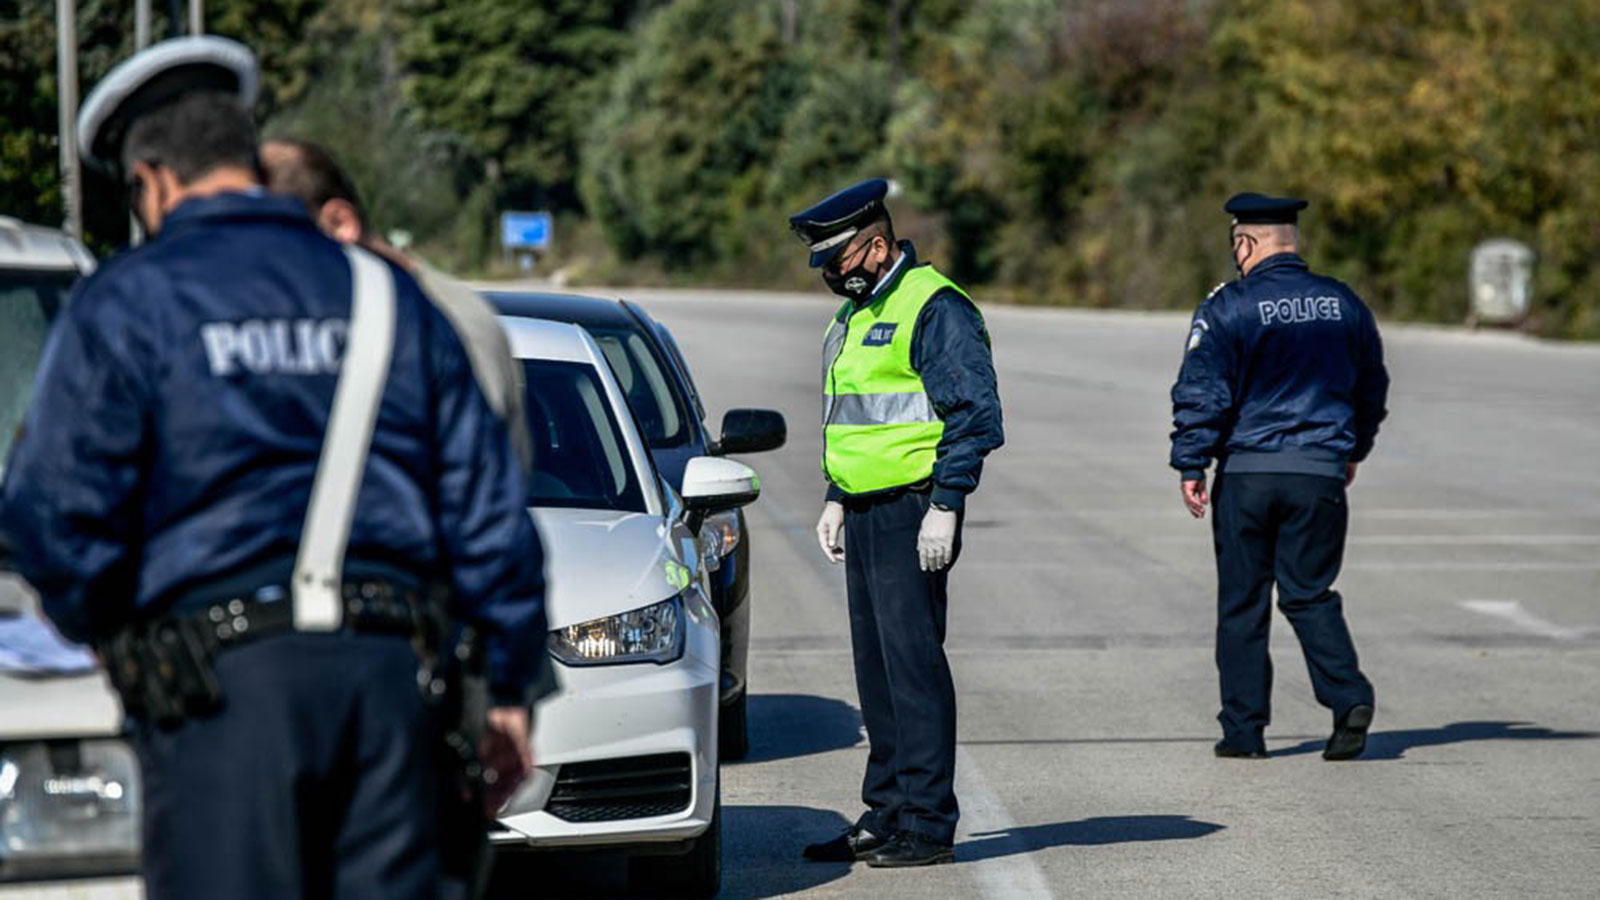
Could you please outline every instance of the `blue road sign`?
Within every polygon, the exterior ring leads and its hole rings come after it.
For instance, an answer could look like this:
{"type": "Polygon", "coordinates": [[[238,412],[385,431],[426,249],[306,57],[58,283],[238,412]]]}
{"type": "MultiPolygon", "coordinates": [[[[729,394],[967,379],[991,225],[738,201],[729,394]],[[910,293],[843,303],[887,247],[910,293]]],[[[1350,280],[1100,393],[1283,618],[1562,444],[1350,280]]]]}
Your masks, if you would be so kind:
{"type": "Polygon", "coordinates": [[[508,211],[501,214],[501,236],[503,248],[509,250],[528,249],[539,250],[548,249],[552,240],[552,216],[548,211],[526,212],[508,211]]]}

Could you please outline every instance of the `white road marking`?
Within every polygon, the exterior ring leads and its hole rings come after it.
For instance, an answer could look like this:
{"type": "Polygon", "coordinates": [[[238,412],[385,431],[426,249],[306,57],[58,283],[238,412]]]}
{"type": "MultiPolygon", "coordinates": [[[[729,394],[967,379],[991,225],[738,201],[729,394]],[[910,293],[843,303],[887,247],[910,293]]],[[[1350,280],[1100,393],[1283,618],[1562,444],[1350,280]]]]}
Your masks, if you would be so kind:
{"type": "Polygon", "coordinates": [[[1018,824],[992,789],[970,753],[963,747],[957,746],[957,795],[960,799],[961,811],[957,857],[961,860],[961,845],[983,847],[984,858],[964,865],[976,882],[980,895],[988,900],[1055,900],[1041,869],[1031,856],[1032,850],[1022,838],[1013,834],[1018,824]],[[971,835],[1003,832],[998,836],[973,839],[971,835]]]}
{"type": "MultiPolygon", "coordinates": [[[[1600,572],[1600,562],[1570,561],[1472,561],[1366,561],[1345,563],[1342,571],[1397,572],[1432,572],[1455,573],[1479,572],[1534,573],[1600,572]]],[[[961,565],[966,570],[1021,572],[1053,572],[1091,569],[1101,567],[1123,569],[1126,565],[1120,561],[1072,560],[984,561],[963,559],[961,565]]]]}
{"type": "Polygon", "coordinates": [[[1491,600],[1462,600],[1459,605],[1466,609],[1506,621],[1525,631],[1559,640],[1575,640],[1587,636],[1593,629],[1577,628],[1555,624],[1539,617],[1524,609],[1519,601],[1491,600]]]}
{"type": "Polygon", "coordinates": [[[1548,547],[1585,546],[1600,545],[1600,534],[1496,534],[1484,535],[1462,534],[1423,534],[1419,535],[1361,535],[1348,538],[1350,544],[1390,546],[1460,546],[1493,545],[1548,547]]]}
{"type": "MultiPolygon", "coordinates": [[[[1561,534],[1366,534],[1349,536],[1348,545],[1377,546],[1496,546],[1563,547],[1600,546],[1600,534],[1561,533],[1561,534]]],[[[1209,545],[1213,540],[1210,532],[1185,535],[1161,535],[1146,537],[1100,534],[1084,536],[1009,535],[1004,539],[1009,542],[1048,543],[1056,541],[1063,543],[1089,543],[1109,541],[1142,540],[1152,544],[1175,545],[1201,543],[1209,545]]]]}
{"type": "MultiPolygon", "coordinates": [[[[1365,506],[1358,493],[1352,501],[1352,515],[1356,519],[1413,520],[1439,520],[1580,519],[1584,520],[1600,518],[1600,507],[1575,513],[1558,513],[1545,509],[1509,508],[1380,508],[1365,506]]],[[[1175,499],[1170,506],[1150,507],[996,507],[973,505],[971,515],[979,518],[1004,522],[1022,519],[1164,519],[1187,522],[1187,514],[1175,499]]]]}
{"type": "Polygon", "coordinates": [[[1344,571],[1408,571],[1467,572],[1510,572],[1533,573],[1556,572],[1591,572],[1600,571],[1600,562],[1582,562],[1494,561],[1423,561],[1419,562],[1360,562],[1345,564],[1344,571]]]}

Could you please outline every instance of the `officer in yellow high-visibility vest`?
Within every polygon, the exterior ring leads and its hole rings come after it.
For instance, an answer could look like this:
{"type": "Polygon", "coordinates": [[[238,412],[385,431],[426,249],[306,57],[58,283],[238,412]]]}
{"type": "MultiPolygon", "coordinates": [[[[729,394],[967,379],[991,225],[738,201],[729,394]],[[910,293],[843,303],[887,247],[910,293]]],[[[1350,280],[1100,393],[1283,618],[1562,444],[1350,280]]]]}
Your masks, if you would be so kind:
{"type": "Polygon", "coordinates": [[[958,809],[953,787],[955,755],[955,691],[944,649],[948,571],[958,555],[965,497],[977,487],[984,457],[1003,443],[1002,416],[984,317],[966,293],[930,265],[919,262],[910,241],[896,241],[886,205],[888,182],[877,178],[838,192],[789,220],[831,290],[847,298],[827,327],[822,364],[824,445],[823,470],[829,484],[817,531],[823,552],[832,562],[845,562],[858,698],[871,745],[862,794],[867,810],[844,835],[805,848],[808,859],[865,862],[876,868],[950,863],[958,809]]]}

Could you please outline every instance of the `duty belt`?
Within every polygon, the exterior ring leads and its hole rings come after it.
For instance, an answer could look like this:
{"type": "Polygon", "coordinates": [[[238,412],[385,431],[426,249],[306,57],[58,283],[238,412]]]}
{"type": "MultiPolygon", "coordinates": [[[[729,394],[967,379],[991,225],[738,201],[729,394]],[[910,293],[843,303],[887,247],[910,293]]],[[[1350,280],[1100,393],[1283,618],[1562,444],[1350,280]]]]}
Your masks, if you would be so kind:
{"type": "MultiPolygon", "coordinates": [[[[288,589],[269,586],[250,595],[214,599],[200,610],[134,623],[98,646],[110,679],[130,716],[164,727],[174,727],[185,719],[210,715],[220,707],[223,697],[214,670],[216,653],[248,641],[295,632],[293,607],[288,589]],[[255,599],[274,594],[284,598],[276,601],[255,599]]],[[[351,580],[342,585],[344,613],[342,631],[407,637],[429,674],[418,681],[440,694],[444,690],[432,673],[445,628],[443,601],[419,590],[380,580],[351,580]]]]}
{"type": "MultiPolygon", "coordinates": [[[[435,623],[433,604],[422,590],[397,586],[389,581],[345,581],[342,590],[344,612],[343,631],[411,636],[425,631],[435,623]]],[[[192,615],[213,634],[221,646],[230,646],[252,639],[294,632],[293,604],[289,599],[289,589],[285,585],[281,590],[282,601],[263,601],[254,598],[264,593],[258,590],[249,597],[241,596],[216,600],[192,615]]]]}

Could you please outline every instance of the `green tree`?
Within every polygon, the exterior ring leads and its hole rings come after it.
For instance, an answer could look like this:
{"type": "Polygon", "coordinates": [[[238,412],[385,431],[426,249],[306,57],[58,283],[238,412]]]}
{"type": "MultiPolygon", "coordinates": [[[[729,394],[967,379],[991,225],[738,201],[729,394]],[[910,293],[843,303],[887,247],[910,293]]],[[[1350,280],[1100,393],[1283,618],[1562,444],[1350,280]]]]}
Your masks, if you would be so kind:
{"type": "Polygon", "coordinates": [[[581,139],[605,90],[599,75],[609,72],[627,48],[626,24],[640,3],[621,0],[549,0],[536,4],[512,4],[494,0],[401,0],[399,58],[406,75],[406,90],[427,128],[459,137],[484,166],[487,178],[498,194],[513,203],[576,207],[575,179],[583,150],[581,139]]]}
{"type": "Polygon", "coordinates": [[[782,225],[765,214],[771,207],[765,168],[777,153],[787,113],[799,93],[801,77],[791,48],[784,46],[775,11],[738,0],[680,0],[655,12],[641,28],[635,53],[614,76],[609,97],[596,116],[584,161],[583,198],[615,247],[628,259],[651,255],[676,268],[733,260],[769,244],[782,225]]]}

